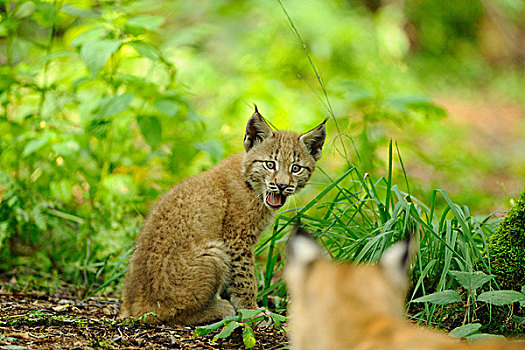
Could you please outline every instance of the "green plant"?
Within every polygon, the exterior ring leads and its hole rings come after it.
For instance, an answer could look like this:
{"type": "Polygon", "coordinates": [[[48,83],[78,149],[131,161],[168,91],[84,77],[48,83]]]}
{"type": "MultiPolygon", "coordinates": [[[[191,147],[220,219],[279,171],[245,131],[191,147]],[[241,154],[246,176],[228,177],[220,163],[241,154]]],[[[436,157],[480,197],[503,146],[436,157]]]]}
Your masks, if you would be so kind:
{"type": "Polygon", "coordinates": [[[255,346],[256,340],[253,330],[256,327],[261,324],[272,324],[275,328],[279,329],[286,318],[282,315],[264,310],[250,310],[240,309],[238,311],[240,315],[228,317],[218,322],[205,326],[197,327],[194,334],[195,337],[206,335],[221,329],[221,331],[213,337],[213,342],[217,342],[218,340],[230,337],[236,329],[242,329],[242,337],[245,347],[249,349],[255,346]]]}
{"type": "MultiPolygon", "coordinates": [[[[268,307],[283,310],[286,305],[286,287],[281,279],[284,262],[282,255],[292,223],[298,219],[312,231],[334,259],[362,262],[376,261],[387,247],[402,237],[409,227],[415,227],[419,243],[418,251],[411,274],[412,286],[407,301],[431,299],[434,303],[409,303],[411,317],[426,323],[452,328],[459,324],[481,320],[488,331],[509,333],[499,327],[503,324],[517,324],[521,319],[518,312],[511,322],[503,307],[524,297],[521,293],[498,289],[491,271],[491,262],[488,257],[488,239],[499,221],[490,216],[480,219],[471,215],[467,207],[455,204],[443,190],[434,190],[428,204],[410,195],[410,187],[407,178],[404,186],[408,189],[408,194],[392,183],[394,168],[392,143],[391,143],[387,176],[374,181],[369,175],[361,175],[358,169],[352,168],[336,179],[329,178],[329,184],[312,200],[305,205],[290,209],[285,214],[294,214],[290,217],[285,215],[278,216],[272,231],[264,235],[256,251],[267,259],[265,269],[261,268],[259,274],[262,285],[259,292],[260,301],[268,307]],[[466,300],[461,307],[452,307],[451,301],[461,301],[466,300]],[[464,287],[464,298],[457,293],[458,284],[464,287]],[[490,282],[489,289],[480,293],[480,287],[487,287],[490,282]]],[[[404,173],[403,162],[399,156],[400,169],[404,173]]]]}
{"type": "MultiPolygon", "coordinates": [[[[256,252],[260,254],[266,249],[276,251],[286,239],[286,229],[295,218],[300,218],[323,243],[333,258],[357,261],[375,261],[391,243],[399,239],[411,224],[419,229],[420,249],[413,274],[415,281],[414,295],[421,293],[425,294],[427,289],[442,290],[447,284],[448,270],[467,271],[477,266],[490,271],[490,264],[484,253],[486,246],[485,236],[493,230],[489,218],[481,221],[471,215],[466,207],[461,208],[451,200],[444,190],[434,190],[429,206],[408,194],[392,183],[393,175],[393,151],[391,142],[389,154],[389,163],[387,176],[374,181],[369,174],[363,174],[354,166],[336,179],[327,176],[329,183],[315,198],[304,206],[288,210],[295,214],[291,219],[285,216],[279,216],[271,234],[262,237],[261,243],[256,252]],[[439,201],[438,195],[442,195],[443,201],[439,201]]],[[[278,262],[280,250],[270,255],[266,273],[273,275],[272,269],[281,267],[273,262],[278,262]]],[[[400,157],[401,170],[404,171],[403,164],[400,157]]],[[[265,281],[272,280],[266,276],[265,281]]],[[[408,190],[408,181],[405,177],[408,190]]]]}
{"type": "Polygon", "coordinates": [[[5,270],[18,266],[30,266],[42,271],[55,271],[65,280],[84,285],[86,295],[108,280],[115,282],[123,273],[126,260],[142,214],[146,211],[145,203],[155,198],[163,184],[185,176],[190,171],[188,166],[203,148],[206,153],[208,148],[199,144],[204,125],[186,100],[173,63],[157,43],[163,19],[157,16],[143,14],[145,2],[127,1],[112,3],[33,1],[3,2],[0,27],[1,59],[6,63],[0,70],[0,185],[0,269],[5,270]],[[178,151],[183,144],[186,152],[178,151]]]}
{"type": "MultiPolygon", "coordinates": [[[[467,292],[467,298],[463,306],[465,312],[463,321],[463,325],[468,324],[476,319],[476,311],[478,308],[478,303],[481,302],[497,306],[508,305],[515,303],[525,304],[525,294],[511,290],[491,290],[483,292],[478,295],[477,291],[496,276],[486,274],[480,271],[471,272],[453,271],[448,272],[467,292]]],[[[433,293],[411,300],[411,303],[420,303],[427,302],[436,305],[446,305],[462,301],[461,295],[457,291],[450,289],[445,290],[433,293]]],[[[525,285],[522,289],[525,290],[525,285]]]]}
{"type": "Polygon", "coordinates": [[[479,323],[470,323],[457,327],[450,331],[449,335],[454,338],[464,338],[468,341],[475,341],[483,339],[485,340],[498,339],[504,339],[504,337],[500,335],[497,335],[485,333],[478,333],[478,330],[483,326],[479,323]]]}

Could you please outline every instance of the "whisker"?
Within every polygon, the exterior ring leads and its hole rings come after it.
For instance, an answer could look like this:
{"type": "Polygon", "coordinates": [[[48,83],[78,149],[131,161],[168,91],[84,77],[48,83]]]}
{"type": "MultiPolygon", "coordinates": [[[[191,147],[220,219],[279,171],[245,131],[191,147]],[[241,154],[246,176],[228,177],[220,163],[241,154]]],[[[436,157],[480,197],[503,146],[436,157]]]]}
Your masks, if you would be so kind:
{"type": "Polygon", "coordinates": [[[264,191],[260,193],[252,199],[252,200],[249,204],[248,206],[251,206],[260,196],[262,199],[262,195],[263,195],[265,191],[264,191]]]}
{"type": "Polygon", "coordinates": [[[295,211],[297,215],[298,211],[295,195],[293,195],[291,196],[294,202],[295,210],[295,211]]]}
{"type": "MultiPolygon", "coordinates": [[[[298,196],[297,199],[300,203],[300,206],[303,207],[306,205],[304,203],[298,196]]],[[[295,199],[296,195],[295,197],[294,195],[294,201],[295,199]]]]}
{"type": "Polygon", "coordinates": [[[319,182],[310,182],[306,183],[305,187],[308,186],[314,185],[317,186],[325,186],[329,185],[329,183],[319,182]]]}
{"type": "Polygon", "coordinates": [[[286,210],[289,210],[290,205],[290,201],[287,200],[285,203],[286,205],[286,210]]]}

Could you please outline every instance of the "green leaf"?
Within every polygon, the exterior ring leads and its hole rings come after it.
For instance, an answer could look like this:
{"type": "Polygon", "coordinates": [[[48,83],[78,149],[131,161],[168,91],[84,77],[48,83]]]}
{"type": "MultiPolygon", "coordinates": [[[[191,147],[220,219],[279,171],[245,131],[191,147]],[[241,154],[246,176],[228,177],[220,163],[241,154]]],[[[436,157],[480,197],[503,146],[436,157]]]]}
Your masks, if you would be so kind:
{"type": "Polygon", "coordinates": [[[117,51],[121,44],[121,40],[112,40],[104,39],[99,41],[89,42],[83,44],[81,49],[80,54],[82,58],[93,78],[97,76],[108,60],[112,54],[117,51]]]}
{"type": "Polygon", "coordinates": [[[282,323],[283,323],[286,321],[287,317],[279,314],[274,313],[270,313],[270,317],[272,318],[273,322],[276,327],[280,327],[282,323]]]}
{"type": "Polygon", "coordinates": [[[32,140],[31,141],[27,143],[22,154],[23,157],[26,157],[32,154],[44,146],[48,143],[48,138],[44,137],[43,138],[32,140]]]}
{"type": "Polygon", "coordinates": [[[438,292],[414,299],[412,302],[429,302],[433,304],[440,305],[444,305],[462,301],[461,297],[456,291],[450,290],[446,290],[444,291],[438,292]]]}
{"type": "Polygon", "coordinates": [[[106,119],[95,119],[90,121],[86,127],[86,131],[96,136],[101,137],[105,137],[107,133],[107,132],[111,125],[111,121],[106,119]]]}
{"type": "Polygon", "coordinates": [[[476,332],[480,329],[482,325],[478,323],[471,323],[458,327],[454,328],[451,332],[450,330],[449,336],[453,337],[454,338],[463,338],[468,336],[471,335],[476,332]]]}
{"type": "Polygon", "coordinates": [[[31,1],[27,1],[23,3],[22,3],[15,11],[13,15],[14,18],[20,19],[28,16],[32,14],[36,9],[35,4],[31,1]]]}
{"type": "Polygon", "coordinates": [[[116,174],[111,174],[106,176],[105,176],[101,183],[105,189],[104,194],[112,194],[118,197],[125,198],[132,198],[136,196],[137,190],[136,185],[130,175],[116,174]]]}
{"type": "Polygon", "coordinates": [[[136,50],[141,56],[148,58],[155,61],[159,58],[159,52],[157,48],[151,45],[147,44],[143,42],[133,42],[128,45],[130,46],[136,50]]]}
{"type": "Polygon", "coordinates": [[[67,14],[78,17],[91,18],[99,17],[99,16],[96,12],[86,9],[77,7],[77,6],[70,4],[65,4],[61,9],[61,11],[67,14]]]}
{"type": "Polygon", "coordinates": [[[110,117],[120,113],[126,110],[129,106],[134,97],[134,94],[121,94],[123,95],[118,95],[107,97],[101,99],[98,107],[93,114],[93,118],[100,119],[110,117]]]}
{"type": "Polygon", "coordinates": [[[58,182],[51,182],[50,184],[50,188],[51,192],[55,198],[65,203],[67,203],[71,201],[73,197],[72,190],[72,186],[68,179],[64,178],[58,182]]]}
{"type": "Polygon", "coordinates": [[[153,105],[157,111],[167,116],[171,117],[175,117],[178,113],[180,108],[178,103],[174,101],[165,99],[160,99],[162,100],[156,100],[153,105]]]}
{"type": "Polygon", "coordinates": [[[209,325],[201,326],[197,327],[194,333],[193,337],[203,336],[208,334],[219,329],[222,325],[223,326],[226,321],[227,320],[222,320],[215,323],[209,325]]]}
{"type": "Polygon", "coordinates": [[[70,51],[57,51],[44,56],[43,57],[39,59],[38,64],[43,64],[49,61],[53,60],[57,58],[65,57],[74,55],[74,52],[70,51]]]}
{"type": "Polygon", "coordinates": [[[484,333],[480,333],[478,334],[474,334],[467,337],[466,336],[466,340],[469,342],[475,342],[489,340],[489,341],[500,340],[504,340],[505,338],[504,336],[500,335],[490,334],[484,333]]]}
{"type": "Polygon", "coordinates": [[[7,222],[3,222],[1,223],[0,224],[0,249],[2,248],[4,240],[9,237],[9,232],[8,227],[9,229],[9,223],[7,222]]]}
{"type": "Polygon", "coordinates": [[[345,90],[344,97],[347,100],[354,103],[363,103],[368,102],[374,100],[375,96],[374,93],[362,86],[358,81],[348,80],[341,83],[343,89],[345,90]]]}
{"type": "Polygon", "coordinates": [[[42,231],[47,229],[47,222],[44,215],[42,211],[42,207],[39,205],[37,205],[32,209],[31,214],[36,225],[42,231]]]}
{"type": "Polygon", "coordinates": [[[162,129],[161,124],[157,118],[153,116],[141,116],[137,118],[137,122],[139,126],[140,130],[146,141],[152,148],[156,148],[160,143],[162,139],[162,129]]]}
{"type": "Polygon", "coordinates": [[[454,271],[452,270],[448,272],[459,282],[461,286],[468,290],[473,291],[481,287],[486,283],[491,280],[496,276],[492,275],[488,275],[480,271],[472,272],[454,271]]]}
{"type": "Polygon", "coordinates": [[[231,335],[233,331],[239,327],[240,325],[241,324],[236,321],[229,321],[231,322],[227,323],[220,333],[215,336],[214,335],[213,341],[216,342],[218,338],[219,339],[222,339],[227,338],[231,335]]]}
{"type": "Polygon", "coordinates": [[[165,20],[161,17],[153,16],[136,16],[138,17],[131,18],[127,21],[127,25],[134,27],[142,28],[147,30],[154,31],[158,31],[159,27],[164,21],[165,20]]]}
{"type": "Polygon", "coordinates": [[[525,317],[519,316],[514,315],[511,320],[516,323],[521,325],[525,325],[525,317]]]}
{"type": "Polygon", "coordinates": [[[256,343],[256,341],[253,330],[249,325],[245,325],[244,329],[243,330],[243,342],[246,348],[249,349],[254,347],[256,343]]]}
{"type": "Polygon", "coordinates": [[[426,112],[427,114],[438,117],[442,117],[446,116],[446,112],[443,108],[432,102],[432,101],[428,96],[420,95],[406,95],[392,94],[387,97],[386,101],[388,105],[402,113],[406,113],[412,110],[421,110],[426,112]]]}
{"type": "Polygon", "coordinates": [[[74,47],[83,45],[87,43],[94,42],[98,41],[103,38],[107,36],[107,30],[103,28],[97,27],[90,29],[83,32],[76,36],[72,41],[70,45],[70,46],[74,47]]]}
{"type": "Polygon", "coordinates": [[[80,146],[74,141],[70,140],[65,142],[59,143],[53,145],[52,148],[56,153],[62,156],[69,156],[75,154],[80,150],[80,146]]]}
{"type": "Polygon", "coordinates": [[[195,148],[205,152],[209,154],[213,161],[218,162],[223,157],[224,153],[224,148],[223,143],[222,143],[218,140],[208,140],[210,141],[206,141],[193,143],[193,145],[195,148]]]}
{"type": "Polygon", "coordinates": [[[511,304],[516,302],[525,300],[525,294],[516,291],[510,290],[499,290],[497,291],[493,291],[485,292],[479,295],[478,300],[494,305],[498,306],[511,304]]]}
{"type": "Polygon", "coordinates": [[[241,316],[241,320],[248,320],[252,319],[257,316],[261,315],[264,311],[263,310],[245,309],[239,309],[238,312],[239,312],[241,316]]]}
{"type": "Polygon", "coordinates": [[[57,19],[57,13],[55,8],[56,4],[48,2],[40,1],[32,1],[35,5],[37,10],[33,13],[31,17],[42,26],[50,26],[54,24],[57,19]]]}

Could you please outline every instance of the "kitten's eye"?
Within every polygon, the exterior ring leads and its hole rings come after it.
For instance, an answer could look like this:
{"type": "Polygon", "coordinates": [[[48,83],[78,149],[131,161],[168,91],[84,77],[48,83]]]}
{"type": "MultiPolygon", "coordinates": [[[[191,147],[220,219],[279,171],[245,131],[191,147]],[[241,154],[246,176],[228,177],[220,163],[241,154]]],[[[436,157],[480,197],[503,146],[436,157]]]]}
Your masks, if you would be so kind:
{"type": "Polygon", "coordinates": [[[291,166],[291,170],[292,174],[296,174],[296,175],[301,173],[302,172],[304,168],[298,165],[295,164],[291,166]]]}
{"type": "Polygon", "coordinates": [[[265,160],[264,165],[267,170],[275,170],[275,168],[276,166],[274,161],[266,161],[265,160]]]}

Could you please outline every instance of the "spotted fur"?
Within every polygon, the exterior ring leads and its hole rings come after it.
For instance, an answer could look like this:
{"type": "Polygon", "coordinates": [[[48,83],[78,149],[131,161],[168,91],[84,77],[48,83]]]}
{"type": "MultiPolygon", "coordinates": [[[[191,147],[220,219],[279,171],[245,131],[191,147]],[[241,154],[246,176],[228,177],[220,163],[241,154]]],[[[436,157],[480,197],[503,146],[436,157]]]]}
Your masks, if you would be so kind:
{"type": "Polygon", "coordinates": [[[254,255],[253,246],[260,234],[272,220],[277,204],[284,203],[286,196],[294,194],[306,185],[320,156],[325,134],[324,123],[302,135],[286,131],[272,131],[257,110],[248,121],[244,140],[245,152],[234,155],[205,172],[187,179],[174,187],[160,198],[146,219],[142,231],[136,241],[134,252],[131,258],[122,293],[122,316],[140,317],[149,313],[155,314],[146,317],[147,322],[189,325],[211,322],[235,313],[235,309],[256,309],[257,286],[254,270],[254,255]]]}

